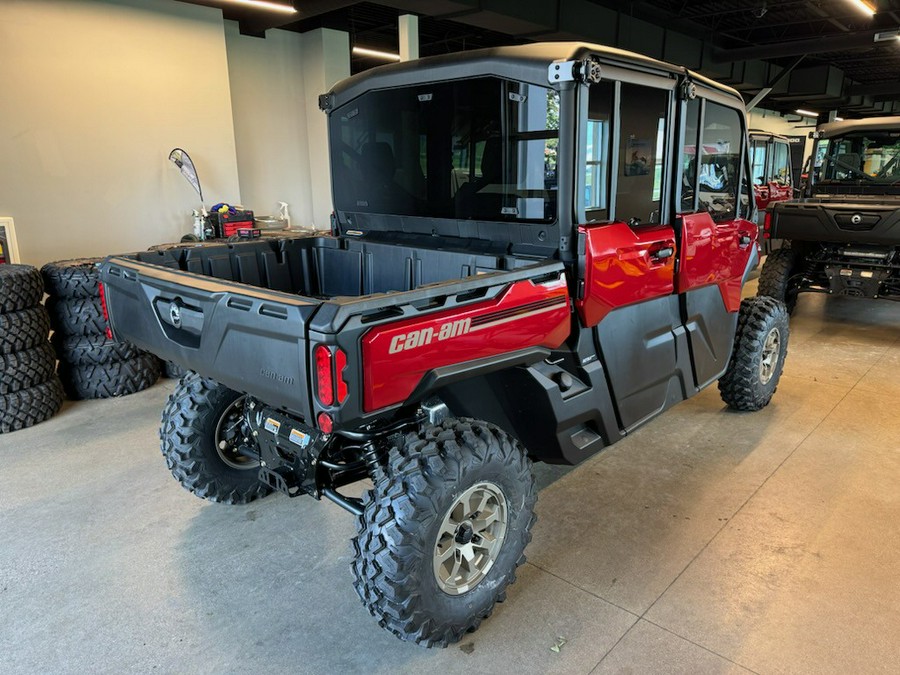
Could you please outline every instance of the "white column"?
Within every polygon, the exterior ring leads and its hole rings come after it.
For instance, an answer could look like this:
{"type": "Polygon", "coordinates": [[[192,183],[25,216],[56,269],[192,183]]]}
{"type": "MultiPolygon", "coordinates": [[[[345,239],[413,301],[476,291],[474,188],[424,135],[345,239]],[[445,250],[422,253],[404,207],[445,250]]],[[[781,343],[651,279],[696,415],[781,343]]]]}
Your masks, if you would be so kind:
{"type": "Polygon", "coordinates": [[[414,60],[419,58],[419,37],[418,16],[406,14],[399,16],[398,20],[399,26],[399,52],[401,61],[405,61],[414,60]]]}
{"type": "MultiPolygon", "coordinates": [[[[330,215],[333,210],[332,199],[330,163],[328,150],[327,115],[318,108],[318,96],[327,93],[336,82],[350,76],[350,50],[348,33],[330,29],[320,28],[305,34],[302,55],[305,92],[312,203],[313,223],[319,229],[328,229],[330,225],[330,215]]],[[[277,105],[277,101],[266,103],[277,105]]]]}

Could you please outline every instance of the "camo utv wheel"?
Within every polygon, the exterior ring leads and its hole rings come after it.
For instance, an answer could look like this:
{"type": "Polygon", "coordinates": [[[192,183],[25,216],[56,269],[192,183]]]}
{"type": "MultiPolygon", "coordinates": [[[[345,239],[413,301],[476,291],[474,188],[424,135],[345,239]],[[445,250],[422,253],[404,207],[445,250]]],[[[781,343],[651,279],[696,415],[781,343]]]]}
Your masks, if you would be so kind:
{"type": "Polygon", "coordinates": [[[402,639],[429,646],[445,646],[461,639],[465,633],[476,629],[491,613],[495,604],[504,600],[506,588],[515,581],[515,569],[525,561],[524,550],[531,538],[536,494],[532,469],[523,447],[513,438],[489,423],[467,419],[453,419],[405,436],[390,450],[385,468],[374,478],[374,489],[368,493],[355,540],[354,585],[361,600],[380,625],[402,639]]]}
{"type": "Polygon", "coordinates": [[[757,411],[768,405],[777,388],[787,352],[789,333],[788,311],[783,303],[770,297],[755,297],[742,300],[732,355],[726,372],[720,379],[718,385],[722,399],[731,408],[741,411],[757,411]]]}
{"type": "Polygon", "coordinates": [[[184,488],[204,499],[227,504],[244,504],[269,494],[270,489],[258,480],[259,462],[240,454],[237,447],[245,441],[243,426],[243,395],[216,382],[190,372],[176,386],[163,411],[160,431],[161,451],[171,472],[184,488]]]}

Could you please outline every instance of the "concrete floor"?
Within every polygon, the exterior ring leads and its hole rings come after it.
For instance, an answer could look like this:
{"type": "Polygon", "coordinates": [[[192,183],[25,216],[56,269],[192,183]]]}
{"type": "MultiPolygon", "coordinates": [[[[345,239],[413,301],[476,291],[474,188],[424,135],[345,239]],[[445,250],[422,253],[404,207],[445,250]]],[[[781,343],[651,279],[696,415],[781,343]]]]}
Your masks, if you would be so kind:
{"type": "Polygon", "coordinates": [[[0,438],[0,673],[63,672],[419,672],[542,673],[897,672],[900,654],[900,425],[896,413],[900,392],[900,305],[804,295],[794,315],[787,367],[773,404],[756,415],[727,412],[713,387],[668,412],[632,436],[573,470],[543,466],[534,541],[509,599],[478,632],[446,650],[428,650],[401,642],[377,627],[352,591],[349,564],[353,519],[331,503],[274,496],[244,508],[202,503],[172,480],[158,452],[157,419],[172,381],[125,399],[69,404],[50,422],[0,438]],[[558,653],[549,650],[559,636],[567,640],[558,653]]]}

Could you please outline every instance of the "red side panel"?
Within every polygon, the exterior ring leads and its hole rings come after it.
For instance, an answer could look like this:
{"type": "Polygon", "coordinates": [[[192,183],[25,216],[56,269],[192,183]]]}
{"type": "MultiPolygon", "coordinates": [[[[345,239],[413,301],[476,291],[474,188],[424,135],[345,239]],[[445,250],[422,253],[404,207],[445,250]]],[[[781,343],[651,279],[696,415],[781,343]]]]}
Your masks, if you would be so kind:
{"type": "Polygon", "coordinates": [[[545,284],[535,284],[526,279],[510,285],[501,296],[492,300],[372,328],[362,337],[363,389],[363,408],[368,412],[402,402],[409,396],[429,370],[536,346],[555,348],[562,344],[570,332],[570,314],[568,290],[565,277],[545,284]]]}
{"type": "Polygon", "coordinates": [[[742,279],[757,239],[758,226],[746,220],[738,219],[715,223],[708,212],[682,215],[682,259],[676,282],[679,293],[712,284],[718,284],[727,309],[732,312],[739,310],[742,279]]]}
{"type": "Polygon", "coordinates": [[[769,202],[770,188],[769,184],[762,184],[754,183],[753,187],[754,193],[754,197],[756,205],[759,210],[764,210],[769,202]]]}
{"type": "Polygon", "coordinates": [[[672,293],[675,255],[674,229],[666,225],[631,227],[622,221],[609,224],[579,227],[579,232],[585,236],[585,261],[583,298],[576,301],[576,307],[584,324],[589,327],[596,325],[611,311],[616,308],[672,293]],[[659,257],[658,253],[669,253],[668,257],[659,257]]]}

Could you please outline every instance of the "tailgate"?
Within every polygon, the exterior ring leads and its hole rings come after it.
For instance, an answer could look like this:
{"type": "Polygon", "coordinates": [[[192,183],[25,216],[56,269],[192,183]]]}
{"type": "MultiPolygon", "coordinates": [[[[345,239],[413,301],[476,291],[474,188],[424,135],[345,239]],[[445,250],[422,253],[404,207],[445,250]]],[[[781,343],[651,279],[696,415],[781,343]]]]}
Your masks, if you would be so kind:
{"type": "Polygon", "coordinates": [[[274,406],[285,407],[309,420],[310,408],[307,369],[306,324],[321,303],[311,299],[166,268],[114,256],[103,263],[101,269],[110,324],[116,339],[128,341],[167,360],[211,378],[235,390],[251,394],[274,406]]]}
{"type": "Polygon", "coordinates": [[[900,210],[899,206],[866,202],[823,202],[808,200],[776,203],[773,208],[771,238],[840,243],[860,243],[900,245],[900,210]]]}

